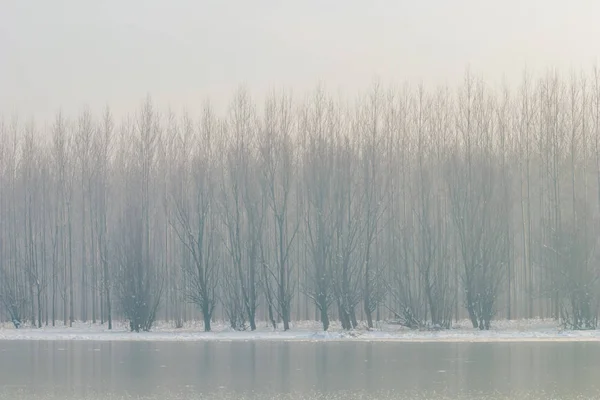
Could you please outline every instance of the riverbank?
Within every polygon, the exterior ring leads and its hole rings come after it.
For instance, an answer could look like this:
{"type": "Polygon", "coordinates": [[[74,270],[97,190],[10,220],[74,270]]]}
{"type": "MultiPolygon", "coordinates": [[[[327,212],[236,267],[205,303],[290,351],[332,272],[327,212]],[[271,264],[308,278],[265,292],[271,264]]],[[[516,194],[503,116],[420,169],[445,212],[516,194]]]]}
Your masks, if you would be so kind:
{"type": "Polygon", "coordinates": [[[274,330],[265,323],[260,323],[256,331],[232,331],[226,323],[214,323],[212,332],[203,332],[202,322],[189,322],[179,329],[170,323],[158,322],[151,332],[132,333],[127,330],[127,325],[122,322],[115,322],[112,330],[108,330],[106,325],[77,322],[71,328],[60,325],[44,327],[40,329],[25,327],[17,330],[9,324],[0,324],[0,340],[49,340],[128,341],[282,341],[385,341],[408,342],[504,342],[547,341],[600,341],[600,330],[586,331],[568,331],[560,329],[554,320],[533,319],[535,320],[502,320],[494,322],[490,331],[481,331],[471,328],[468,321],[459,321],[451,330],[435,331],[413,331],[394,324],[379,323],[373,331],[362,328],[344,332],[337,323],[333,323],[329,331],[324,332],[317,321],[301,321],[294,323],[289,331],[274,330]]]}

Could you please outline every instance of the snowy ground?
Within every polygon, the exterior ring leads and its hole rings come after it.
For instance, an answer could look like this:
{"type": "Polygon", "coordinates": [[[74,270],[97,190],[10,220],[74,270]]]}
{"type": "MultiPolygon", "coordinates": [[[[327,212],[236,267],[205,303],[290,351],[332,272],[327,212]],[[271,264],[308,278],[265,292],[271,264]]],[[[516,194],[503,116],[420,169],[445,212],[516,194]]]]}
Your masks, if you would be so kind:
{"type": "Polygon", "coordinates": [[[46,327],[41,329],[29,328],[14,329],[10,324],[0,324],[0,340],[83,340],[106,341],[203,341],[213,340],[230,341],[276,340],[285,341],[384,341],[417,342],[435,341],[446,342],[489,342],[512,341],[600,341],[600,331],[564,331],[558,328],[554,320],[521,320],[517,321],[496,321],[489,332],[472,329],[467,321],[456,323],[452,330],[435,332],[429,331],[412,331],[392,324],[378,324],[375,330],[359,329],[348,332],[341,329],[335,322],[327,333],[322,331],[319,323],[312,321],[303,321],[293,324],[290,331],[275,331],[264,323],[260,324],[256,331],[237,332],[229,329],[225,323],[214,323],[213,332],[205,333],[201,322],[197,323],[191,322],[180,328],[176,328],[171,324],[158,322],[151,332],[135,333],[128,332],[125,323],[115,323],[112,332],[104,325],[85,323],[75,323],[72,328],[62,326],[46,327]]]}

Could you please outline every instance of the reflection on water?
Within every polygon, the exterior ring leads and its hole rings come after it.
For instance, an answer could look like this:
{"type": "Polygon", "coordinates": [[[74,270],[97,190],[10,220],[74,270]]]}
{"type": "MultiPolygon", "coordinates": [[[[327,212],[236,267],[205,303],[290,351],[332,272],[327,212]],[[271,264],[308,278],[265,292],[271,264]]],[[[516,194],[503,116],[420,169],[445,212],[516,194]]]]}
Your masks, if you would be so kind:
{"type": "Polygon", "coordinates": [[[194,398],[229,399],[469,399],[600,399],[600,390],[596,384],[600,371],[600,343],[357,343],[207,342],[191,343],[143,342],[38,342],[0,341],[0,398],[113,399],[190,399],[194,398]]]}

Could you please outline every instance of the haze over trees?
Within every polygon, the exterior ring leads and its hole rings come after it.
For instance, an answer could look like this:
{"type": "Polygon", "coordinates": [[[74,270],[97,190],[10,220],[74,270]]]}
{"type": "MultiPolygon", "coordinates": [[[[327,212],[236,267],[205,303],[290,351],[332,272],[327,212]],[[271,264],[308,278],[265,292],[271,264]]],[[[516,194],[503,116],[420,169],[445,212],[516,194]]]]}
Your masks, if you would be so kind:
{"type": "Polygon", "coordinates": [[[518,87],[496,89],[468,73],[460,88],[388,87],[376,83],[356,99],[338,99],[320,87],[301,100],[285,92],[274,92],[260,105],[242,88],[234,95],[227,113],[218,116],[208,102],[201,106],[198,119],[158,109],[148,97],[132,116],[116,122],[109,108],[96,114],[84,107],[79,115],[68,116],[58,112],[50,127],[5,114],[0,121],[0,317],[19,326],[69,325],[78,320],[111,325],[113,319],[126,319],[134,331],[150,330],[155,320],[168,320],[180,325],[188,319],[202,319],[207,332],[215,319],[226,319],[234,329],[253,329],[266,321],[276,329],[289,329],[295,320],[318,319],[327,330],[333,318],[350,330],[363,321],[372,329],[378,320],[391,319],[412,328],[449,328],[456,318],[469,318],[475,328],[488,329],[494,318],[554,317],[569,329],[596,329],[600,303],[600,71],[566,77],[552,73],[535,80],[526,76],[518,87]]]}

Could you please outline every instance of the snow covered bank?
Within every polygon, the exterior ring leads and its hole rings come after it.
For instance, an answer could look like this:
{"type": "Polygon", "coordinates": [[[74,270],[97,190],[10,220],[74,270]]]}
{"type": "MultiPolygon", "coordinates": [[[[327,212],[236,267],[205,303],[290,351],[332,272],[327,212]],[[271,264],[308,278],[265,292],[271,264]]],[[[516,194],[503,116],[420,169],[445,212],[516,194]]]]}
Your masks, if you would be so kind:
{"type": "Polygon", "coordinates": [[[230,329],[223,323],[214,323],[213,332],[206,333],[202,331],[202,323],[189,323],[180,329],[166,323],[158,323],[152,332],[134,333],[128,332],[124,323],[115,323],[114,329],[110,331],[104,325],[85,323],[77,323],[71,328],[62,326],[46,327],[40,329],[30,328],[15,329],[7,324],[0,325],[0,340],[77,340],[100,341],[267,341],[382,341],[409,342],[513,342],[536,341],[600,341],[600,330],[588,331],[564,331],[558,328],[553,320],[520,320],[516,321],[496,321],[490,331],[481,331],[470,328],[467,320],[457,323],[452,330],[434,332],[430,331],[412,331],[395,325],[379,324],[375,330],[359,329],[350,332],[341,330],[337,324],[333,324],[328,333],[320,330],[320,324],[312,321],[295,322],[289,332],[275,331],[262,323],[256,331],[237,332],[230,329]]]}

